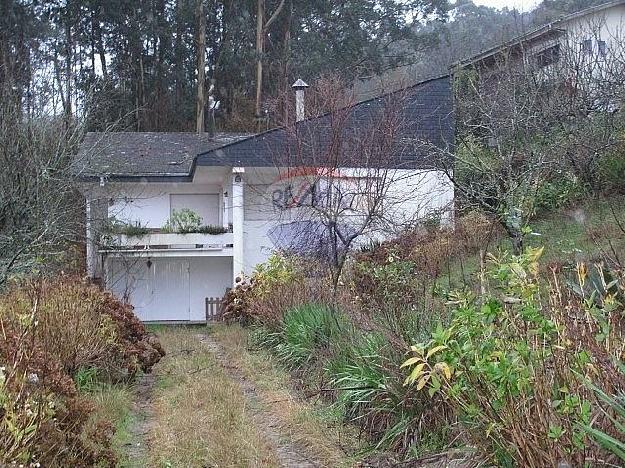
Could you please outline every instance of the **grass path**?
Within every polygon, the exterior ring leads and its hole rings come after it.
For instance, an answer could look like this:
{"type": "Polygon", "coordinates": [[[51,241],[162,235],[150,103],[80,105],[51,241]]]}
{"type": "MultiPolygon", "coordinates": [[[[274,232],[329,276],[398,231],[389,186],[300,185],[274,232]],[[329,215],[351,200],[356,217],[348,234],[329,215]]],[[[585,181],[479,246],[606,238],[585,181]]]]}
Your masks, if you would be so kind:
{"type": "MultiPolygon", "coordinates": [[[[122,453],[120,466],[126,468],[153,467],[157,468],[230,467],[368,467],[412,466],[422,468],[464,468],[475,465],[466,463],[456,454],[446,453],[430,456],[406,465],[384,455],[361,460],[363,446],[354,428],[344,424],[339,414],[333,414],[332,408],[318,401],[304,401],[292,388],[291,376],[275,363],[270,354],[262,351],[248,351],[248,331],[237,326],[216,325],[208,328],[200,327],[159,328],[157,333],[168,354],[154,369],[154,374],[142,376],[127,395],[125,406],[131,408],[130,414],[118,419],[125,421],[119,442],[122,453]]],[[[115,408],[111,400],[105,408],[115,408]]]]}
{"type": "Polygon", "coordinates": [[[308,403],[300,400],[290,389],[291,380],[266,355],[249,352],[246,347],[248,332],[238,327],[218,325],[213,327],[192,327],[158,328],[157,333],[168,354],[154,369],[154,375],[138,383],[130,430],[132,444],[127,444],[126,457],[129,466],[172,467],[337,467],[353,465],[354,440],[340,422],[320,412],[308,403]]]}
{"type": "Polygon", "coordinates": [[[253,409],[236,381],[232,379],[218,361],[213,350],[197,337],[202,328],[173,328],[158,330],[159,337],[168,354],[154,369],[155,381],[151,399],[152,413],[148,436],[149,452],[146,467],[276,467],[280,465],[275,448],[253,422],[253,409]]]}
{"type": "Polygon", "coordinates": [[[132,405],[132,418],[126,430],[128,440],[125,446],[124,452],[125,456],[121,466],[129,468],[134,467],[144,466],[149,456],[148,437],[151,427],[153,421],[152,394],[156,378],[154,374],[145,374],[140,376],[133,389],[134,398],[132,405]]]}
{"type": "Polygon", "coordinates": [[[307,454],[305,450],[292,441],[291,438],[281,432],[281,428],[278,418],[264,404],[253,383],[245,377],[242,371],[228,359],[220,342],[216,341],[212,336],[205,334],[198,334],[196,338],[208,349],[213,352],[218,362],[232,380],[236,382],[251,408],[250,417],[253,423],[263,436],[274,448],[278,466],[287,467],[314,468],[322,465],[307,454]]]}

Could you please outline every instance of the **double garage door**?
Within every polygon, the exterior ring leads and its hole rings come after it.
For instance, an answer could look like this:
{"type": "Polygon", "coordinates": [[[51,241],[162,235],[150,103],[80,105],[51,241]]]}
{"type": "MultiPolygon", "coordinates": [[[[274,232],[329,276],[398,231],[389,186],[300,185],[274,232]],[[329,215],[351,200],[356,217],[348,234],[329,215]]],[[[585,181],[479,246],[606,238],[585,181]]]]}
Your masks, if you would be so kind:
{"type": "Polygon", "coordinates": [[[135,258],[114,259],[111,263],[109,279],[109,288],[119,297],[132,304],[138,317],[144,321],[157,321],[190,320],[190,264],[188,259],[149,259],[135,258]]]}
{"type": "Polygon", "coordinates": [[[212,297],[222,297],[232,284],[232,257],[210,256],[208,257],[166,258],[127,257],[109,259],[107,263],[107,286],[118,297],[132,304],[138,317],[144,321],[201,321],[205,319],[205,299],[212,297]]]}

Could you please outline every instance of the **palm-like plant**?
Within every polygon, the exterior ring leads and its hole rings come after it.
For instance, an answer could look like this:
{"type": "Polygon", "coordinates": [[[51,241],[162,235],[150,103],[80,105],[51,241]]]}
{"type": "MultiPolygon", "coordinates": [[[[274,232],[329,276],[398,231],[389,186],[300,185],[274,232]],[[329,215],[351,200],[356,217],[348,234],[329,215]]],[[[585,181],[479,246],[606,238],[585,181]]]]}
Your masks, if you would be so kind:
{"type": "Polygon", "coordinates": [[[611,435],[589,424],[583,426],[584,429],[593,440],[609,452],[617,456],[620,460],[625,461],[625,393],[621,391],[616,395],[609,395],[599,388],[586,380],[586,385],[593,390],[599,400],[605,404],[605,408],[602,410],[608,421],[611,422],[614,429],[613,434],[619,435],[611,435]]]}

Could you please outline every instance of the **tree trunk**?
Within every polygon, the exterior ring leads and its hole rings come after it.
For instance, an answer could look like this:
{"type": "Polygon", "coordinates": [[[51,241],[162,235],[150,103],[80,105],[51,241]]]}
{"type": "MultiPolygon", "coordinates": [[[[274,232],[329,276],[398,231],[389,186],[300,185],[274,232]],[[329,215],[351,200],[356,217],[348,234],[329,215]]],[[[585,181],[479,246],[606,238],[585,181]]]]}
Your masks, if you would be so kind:
{"type": "Polygon", "coordinates": [[[66,60],[65,65],[66,71],[66,89],[65,110],[64,108],[68,128],[71,123],[72,113],[72,70],[73,48],[71,26],[69,22],[69,16],[66,20],[66,60]]]}
{"type": "MultiPolygon", "coordinates": [[[[285,96],[287,97],[290,89],[289,84],[290,52],[291,24],[293,13],[293,5],[292,0],[289,0],[288,17],[285,26],[283,41],[282,86],[283,91],[285,96]]],[[[283,122],[287,123],[290,116],[289,113],[289,107],[287,102],[282,102],[283,110],[283,122]]]]}
{"type": "Polygon", "coordinates": [[[262,56],[264,52],[264,0],[257,0],[257,17],[256,40],[256,89],[255,112],[255,116],[257,120],[257,125],[260,126],[261,111],[263,67],[262,56]]]}
{"type": "Polygon", "coordinates": [[[100,23],[99,12],[94,19],[94,25],[96,36],[96,43],[100,60],[103,77],[107,79],[107,70],[106,53],[104,45],[103,38],[102,29],[100,23]]]}
{"type": "Polygon", "coordinates": [[[205,53],[206,45],[206,19],[204,9],[203,0],[198,0],[197,14],[198,24],[197,58],[197,71],[198,75],[197,90],[196,126],[197,133],[203,133],[205,130],[204,118],[205,102],[205,67],[206,57],[205,53]]]}
{"type": "Polygon", "coordinates": [[[523,253],[524,243],[524,237],[521,229],[516,226],[512,226],[504,223],[504,227],[510,239],[512,244],[512,248],[514,255],[519,255],[523,253]]]}
{"type": "Polygon", "coordinates": [[[265,23],[265,0],[257,0],[257,18],[256,41],[256,91],[255,114],[257,122],[257,131],[261,130],[262,93],[263,73],[264,42],[267,31],[271,25],[277,18],[284,7],[286,0],[282,0],[268,20],[265,23]]]}

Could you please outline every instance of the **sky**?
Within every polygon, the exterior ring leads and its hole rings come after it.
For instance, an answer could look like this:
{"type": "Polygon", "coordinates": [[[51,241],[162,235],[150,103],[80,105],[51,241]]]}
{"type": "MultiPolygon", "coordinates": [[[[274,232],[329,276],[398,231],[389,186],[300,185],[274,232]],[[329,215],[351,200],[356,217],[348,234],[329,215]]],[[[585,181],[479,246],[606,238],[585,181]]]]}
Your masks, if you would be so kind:
{"type": "Polygon", "coordinates": [[[473,0],[475,4],[498,8],[500,9],[504,7],[512,8],[516,8],[520,11],[526,12],[534,8],[541,1],[537,0],[473,0]]]}

